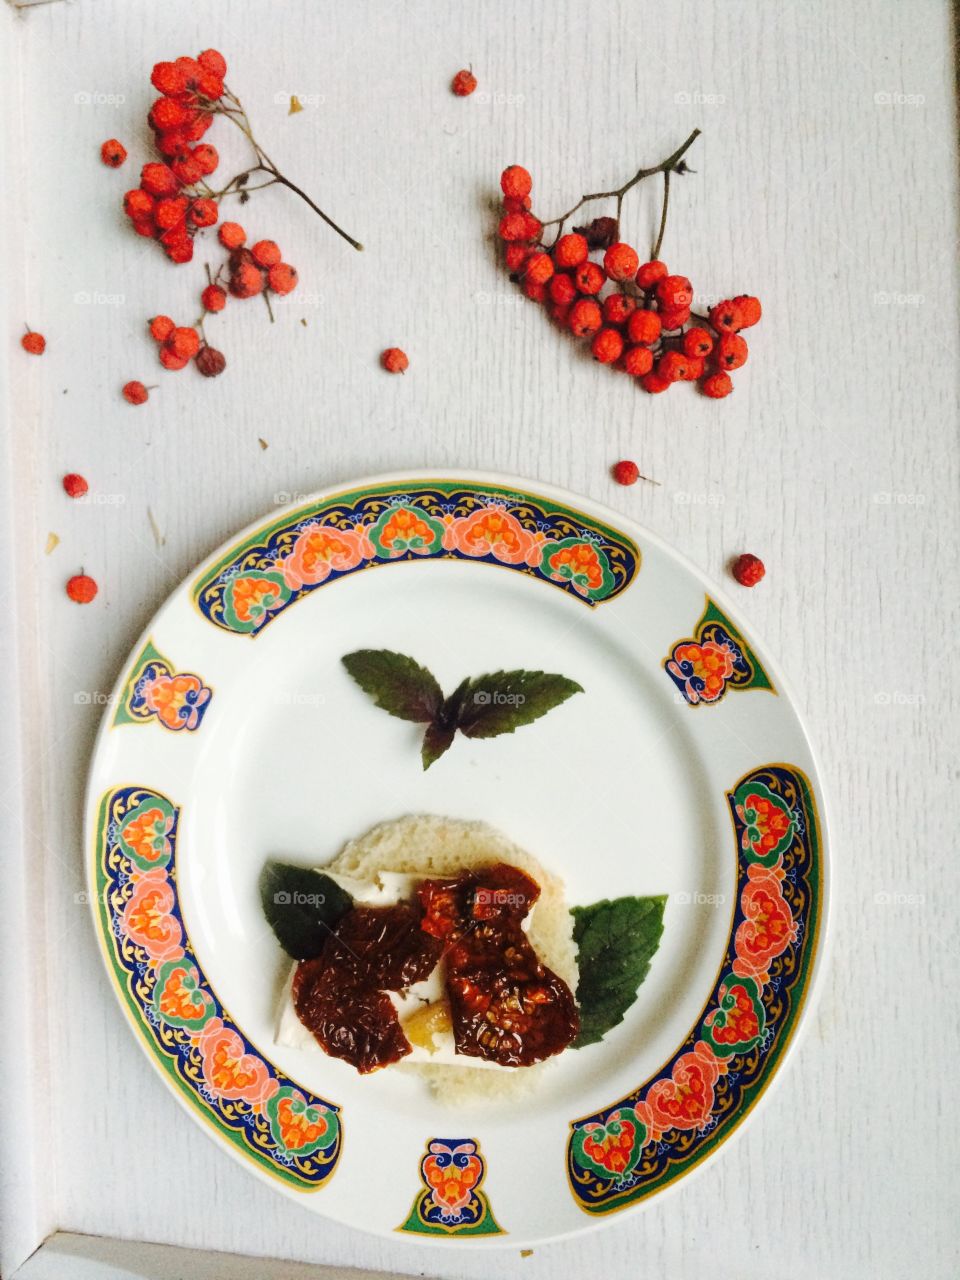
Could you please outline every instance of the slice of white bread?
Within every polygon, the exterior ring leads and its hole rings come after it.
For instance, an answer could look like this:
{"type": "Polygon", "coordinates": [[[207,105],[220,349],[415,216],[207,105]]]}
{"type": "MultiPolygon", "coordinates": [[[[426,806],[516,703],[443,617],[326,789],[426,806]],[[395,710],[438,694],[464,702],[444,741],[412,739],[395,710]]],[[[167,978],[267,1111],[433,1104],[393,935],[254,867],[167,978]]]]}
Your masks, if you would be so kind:
{"type": "MultiPolygon", "coordinates": [[[[468,821],[432,815],[411,815],[378,825],[345,845],[339,856],[321,870],[374,883],[381,870],[428,877],[455,876],[460,870],[481,868],[501,861],[517,867],[531,876],[539,885],[542,892],[529,917],[528,936],[542,963],[558,974],[576,992],[578,977],[572,918],[565,901],[563,882],[536,859],[495,828],[482,821],[468,821]]],[[[397,1069],[416,1073],[427,1081],[436,1099],[454,1105],[467,1101],[516,1097],[528,1092],[552,1062],[548,1061],[531,1067],[492,1071],[427,1063],[399,1064],[397,1069]]]]}

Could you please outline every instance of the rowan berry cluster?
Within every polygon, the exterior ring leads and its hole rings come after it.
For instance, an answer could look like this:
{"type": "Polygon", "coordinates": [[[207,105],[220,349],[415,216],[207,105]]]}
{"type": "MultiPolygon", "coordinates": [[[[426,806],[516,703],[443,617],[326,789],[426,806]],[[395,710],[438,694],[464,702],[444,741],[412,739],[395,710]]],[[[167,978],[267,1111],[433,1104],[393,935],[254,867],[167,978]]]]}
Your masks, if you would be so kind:
{"type": "MultiPolygon", "coordinates": [[[[572,213],[545,225],[531,211],[532,178],[525,168],[514,164],[502,172],[503,211],[498,233],[505,246],[506,266],[527,297],[544,305],[553,321],[576,338],[590,342],[593,358],[638,379],[644,390],[654,395],[679,382],[697,382],[705,396],[722,399],[734,388],[729,374],[746,363],[749,348],[740,331],[758,322],[762,306],[755,297],[743,296],[716,304],[706,317],[693,313],[694,291],[688,277],[674,274],[657,258],[666,211],[665,200],[660,236],[652,260],[643,263],[634,247],[619,239],[619,217],[600,217],[563,235],[563,224],[572,213]],[[557,234],[548,245],[544,239],[545,226],[557,225],[557,234]]],[[[625,191],[642,177],[663,171],[669,193],[669,173],[687,171],[676,156],[662,166],[641,172],[621,190],[583,198],[580,203],[606,196],[617,197],[618,209],[625,191]]]]}
{"type": "MultiPolygon", "coordinates": [[[[177,326],[169,316],[157,315],[149,321],[149,333],[159,345],[159,359],[164,368],[171,371],[180,371],[193,359],[198,370],[205,376],[217,376],[226,366],[226,360],[222,353],[209,346],[194,326],[177,326]]],[[[131,403],[138,404],[147,399],[146,390],[140,383],[127,383],[124,389],[125,398],[131,403]]]]}

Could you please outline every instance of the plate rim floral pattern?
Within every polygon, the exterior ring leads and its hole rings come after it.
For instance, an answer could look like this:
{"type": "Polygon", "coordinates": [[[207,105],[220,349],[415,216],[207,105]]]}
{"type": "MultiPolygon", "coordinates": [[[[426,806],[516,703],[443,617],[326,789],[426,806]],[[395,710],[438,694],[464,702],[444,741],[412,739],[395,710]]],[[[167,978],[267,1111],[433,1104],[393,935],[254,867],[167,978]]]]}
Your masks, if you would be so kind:
{"type": "MultiPolygon", "coordinates": [[[[618,596],[640,572],[645,550],[656,547],[681,576],[689,576],[729,619],[765,671],[799,741],[798,761],[787,765],[807,782],[818,832],[819,904],[816,933],[801,986],[801,998],[776,1063],[747,1107],[724,1135],[677,1175],[641,1199],[613,1206],[612,1211],[589,1214],[578,1205],[579,1225],[564,1224],[535,1235],[533,1228],[511,1234],[509,1206],[500,1205],[502,1235],[459,1240],[463,1247],[507,1247],[567,1238],[600,1228],[620,1209],[638,1210],[656,1196],[674,1189],[686,1176],[703,1168],[724,1144],[742,1129],[742,1122],[757,1111],[771,1086],[784,1076],[781,1069],[808,1023],[824,973],[830,933],[830,826],[819,758],[790,686],[752,627],[742,626],[737,609],[705,574],[663,539],[600,502],[554,485],[493,472],[419,470],[379,474],[312,494],[274,516],[253,521],[207,557],[183,579],[161,605],[130,650],[116,682],[111,704],[121,695],[139,656],[168,610],[186,603],[194,617],[203,616],[196,602],[197,589],[236,552],[264,531],[288,524],[298,514],[352,495],[382,488],[401,495],[414,486],[452,485],[482,493],[492,489],[536,503],[545,503],[582,518],[586,525],[598,524],[636,552],[636,566],[613,596],[618,596]]],[[[95,875],[97,814],[105,791],[131,784],[109,770],[110,784],[105,788],[94,776],[115,715],[108,702],[93,749],[87,786],[85,831],[92,829],[92,857],[86,859],[90,902],[98,944],[119,1001],[142,1049],[183,1107],[193,1112],[145,1037],[146,1029],[120,988],[99,916],[95,875]]],[[[262,1178],[290,1194],[299,1194],[269,1171],[247,1161],[231,1142],[226,1148],[262,1178]]],[[[397,1222],[380,1224],[364,1222],[364,1228],[397,1239],[397,1222]]],[[[211,1117],[204,1117],[203,1130],[224,1139],[211,1117]]],[[[194,667],[189,654],[177,653],[177,664],[188,670],[194,667]]],[[[175,742],[194,737],[189,733],[158,736],[175,742]]],[[[142,777],[137,785],[150,790],[152,780],[142,777]]],[[[564,1147],[578,1121],[570,1120],[564,1147]]],[[[567,1200],[574,1211],[575,1199],[568,1189],[567,1200]]],[[[769,767],[755,759],[753,770],[769,767]]],[[[569,1188],[569,1166],[562,1172],[569,1188]]],[[[682,625],[675,635],[689,634],[682,625]]],[[[413,1236],[424,1244],[432,1238],[413,1236]]],[[[336,1109],[341,1123],[343,1108],[336,1109]]]]}

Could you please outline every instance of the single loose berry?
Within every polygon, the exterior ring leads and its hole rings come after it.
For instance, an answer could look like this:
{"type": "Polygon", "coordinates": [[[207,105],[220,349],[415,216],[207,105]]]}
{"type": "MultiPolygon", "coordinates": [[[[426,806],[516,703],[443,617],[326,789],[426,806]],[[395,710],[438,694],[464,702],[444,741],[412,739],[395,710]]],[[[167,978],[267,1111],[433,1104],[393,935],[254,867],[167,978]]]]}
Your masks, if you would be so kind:
{"type": "Polygon", "coordinates": [[[554,273],[553,261],[546,252],[535,253],[527,260],[524,270],[524,279],[530,283],[544,285],[554,273]]]}
{"type": "Polygon", "coordinates": [[[80,604],[87,604],[93,601],[99,591],[96,581],[91,577],[85,574],[79,574],[70,578],[66,585],[66,593],[71,601],[80,604]]]}
{"type": "Polygon", "coordinates": [[[668,275],[668,269],[665,263],[655,259],[643,264],[638,268],[635,278],[636,283],[641,289],[648,290],[654,287],[668,275]]]}
{"type": "Polygon", "coordinates": [[[231,250],[239,249],[246,241],[246,233],[240,224],[233,222],[223,222],[219,228],[218,237],[222,245],[231,250]]]}
{"type": "Polygon", "coordinates": [[[734,300],[724,300],[713,307],[709,313],[709,319],[712,326],[720,333],[735,333],[744,325],[740,305],[734,300]]]}
{"type": "Polygon", "coordinates": [[[266,269],[280,262],[282,257],[281,252],[277,244],[271,240],[262,240],[255,243],[251,249],[252,256],[257,265],[266,269]]]}
{"type": "Polygon", "coordinates": [[[605,277],[603,271],[596,263],[588,261],[579,266],[573,276],[578,289],[582,294],[595,295],[599,293],[605,281],[605,277]]]}
{"type": "Polygon", "coordinates": [[[125,195],[123,205],[125,213],[132,219],[145,219],[152,215],[155,204],[154,197],[140,188],[129,190],[125,195]]]}
{"type": "Polygon", "coordinates": [[[152,195],[161,197],[175,195],[179,189],[179,182],[172,169],[167,165],[157,162],[149,162],[142,167],[141,174],[141,187],[152,195]]]}
{"type": "Polygon", "coordinates": [[[606,250],[603,263],[606,274],[609,279],[620,282],[628,280],[634,277],[639,265],[639,257],[635,250],[628,244],[624,242],[616,242],[606,250]]]}
{"type": "Polygon", "coordinates": [[[676,309],[661,308],[659,313],[662,329],[669,332],[679,330],[690,318],[691,312],[689,306],[676,309]]]}
{"type": "Polygon", "coordinates": [[[643,389],[650,394],[659,394],[665,392],[672,385],[670,381],[662,377],[655,371],[652,370],[640,378],[640,383],[643,389]]]}
{"type": "Polygon", "coordinates": [[[109,139],[102,144],[100,155],[103,163],[112,168],[119,168],[125,161],[128,153],[122,143],[115,139],[109,139]]]}
{"type": "Polygon", "coordinates": [[[587,260],[588,254],[588,244],[586,238],[578,233],[568,233],[559,238],[554,249],[554,254],[557,266],[567,268],[579,266],[587,260]]]}
{"type": "Polygon", "coordinates": [[[678,275],[669,275],[664,277],[656,284],[656,296],[662,310],[675,311],[691,307],[693,300],[693,292],[691,283],[688,278],[678,275]]]}
{"type": "Polygon", "coordinates": [[[605,298],[602,305],[604,320],[606,324],[617,326],[625,324],[636,309],[637,305],[636,299],[626,294],[615,292],[605,298]]]}
{"type": "Polygon", "coordinates": [[[645,309],[639,309],[634,311],[627,321],[627,334],[630,342],[645,345],[651,345],[659,339],[662,326],[659,314],[653,311],[645,309]]]}
{"type": "Polygon", "coordinates": [[[149,397],[149,392],[145,385],[140,381],[134,380],[125,384],[122,389],[122,393],[125,399],[132,405],[139,405],[145,403],[149,397]]]}
{"type": "Polygon", "coordinates": [[[656,371],[659,376],[669,382],[686,380],[688,369],[688,357],[679,351],[672,350],[665,353],[657,362],[656,371]]]}
{"type": "Polygon", "coordinates": [[[758,323],[762,315],[762,309],[760,300],[753,296],[747,295],[740,295],[733,300],[739,310],[741,322],[741,327],[750,327],[758,323]]]}
{"type": "Polygon", "coordinates": [[[292,291],[298,283],[298,273],[294,267],[283,262],[279,262],[270,267],[268,273],[268,281],[270,289],[276,294],[284,295],[292,291]]]}
{"type": "Polygon", "coordinates": [[[245,299],[255,296],[263,291],[265,282],[263,272],[251,262],[244,262],[237,265],[233,270],[228,285],[230,293],[237,298],[245,299]]]}
{"type": "Polygon", "coordinates": [[[635,484],[639,478],[639,469],[636,463],[630,460],[621,460],[615,464],[612,470],[613,477],[617,483],[625,486],[629,486],[635,484]]]}
{"type": "Polygon", "coordinates": [[[204,309],[209,312],[220,312],[225,308],[227,301],[227,293],[220,285],[210,284],[202,291],[201,300],[204,309]]]}
{"type": "Polygon", "coordinates": [[[622,365],[625,372],[634,377],[642,377],[652,370],[654,357],[650,349],[645,346],[631,346],[624,354],[622,365]]]}
{"type": "Polygon", "coordinates": [[[714,345],[713,337],[705,327],[697,326],[688,330],[683,337],[683,348],[686,354],[691,357],[704,357],[710,354],[714,345]]]}
{"type": "Polygon", "coordinates": [[[219,163],[219,155],[215,147],[205,143],[197,146],[192,153],[192,158],[199,167],[203,175],[207,176],[215,171],[219,163]]]}
{"type": "Polygon", "coordinates": [[[570,275],[564,272],[557,272],[550,278],[548,290],[551,301],[562,306],[569,306],[574,302],[577,296],[577,289],[570,275]]]}
{"type": "Polygon", "coordinates": [[[477,78],[468,69],[462,69],[456,73],[451,83],[452,92],[457,96],[463,97],[468,96],[474,92],[477,87],[477,78]]]}
{"type": "Polygon", "coordinates": [[[748,355],[748,347],[746,341],[737,333],[724,333],[720,337],[714,358],[718,367],[729,372],[738,369],[746,362],[748,355]]]}
{"type": "Polygon", "coordinates": [[[190,208],[190,220],[198,227],[204,227],[214,225],[217,221],[219,214],[218,206],[213,199],[202,198],[194,201],[190,208]]]}
{"type": "Polygon", "coordinates": [[[602,320],[602,314],[601,309],[597,302],[589,298],[580,298],[571,308],[568,321],[570,330],[576,337],[591,337],[601,328],[602,320]]]}
{"type": "Polygon", "coordinates": [[[601,363],[608,364],[613,363],[621,357],[624,345],[623,337],[619,330],[612,328],[602,328],[594,337],[591,346],[593,358],[601,363]]]}
{"type": "Polygon", "coordinates": [[[168,346],[162,346],[159,351],[159,358],[163,367],[169,371],[179,371],[186,367],[189,361],[189,357],[183,357],[176,355],[168,346]]]}
{"type": "Polygon", "coordinates": [[[521,243],[511,243],[506,245],[505,252],[505,264],[511,273],[517,272],[528,258],[534,251],[531,246],[521,243]]]}
{"type": "Polygon", "coordinates": [[[158,342],[164,342],[168,338],[175,328],[175,323],[171,318],[165,315],[158,315],[149,320],[149,328],[151,336],[158,342]]]}
{"type": "Polygon", "coordinates": [[[68,497],[75,499],[84,496],[88,491],[88,483],[82,475],[75,473],[68,473],[63,477],[62,482],[63,488],[68,497]]]}
{"type": "Polygon", "coordinates": [[[502,172],[500,180],[501,188],[505,196],[522,198],[529,195],[532,189],[532,177],[526,169],[519,165],[511,165],[502,172]]]}
{"type": "Polygon", "coordinates": [[[721,371],[712,374],[701,381],[699,385],[701,392],[710,398],[718,399],[726,397],[733,391],[733,382],[727,373],[721,371]]]}
{"type": "Polygon", "coordinates": [[[200,338],[197,330],[191,327],[175,327],[166,340],[166,346],[176,357],[189,359],[196,355],[200,347],[200,338]]]}
{"type": "Polygon", "coordinates": [[[197,58],[197,62],[203,70],[222,79],[226,75],[227,65],[226,60],[220,52],[214,49],[209,49],[200,53],[197,58]]]}
{"type": "Polygon", "coordinates": [[[222,373],[226,366],[226,359],[221,352],[205,344],[195,356],[195,364],[199,372],[206,377],[214,377],[222,373]]]}
{"type": "Polygon", "coordinates": [[[391,347],[383,351],[381,355],[381,365],[387,372],[395,374],[403,374],[409,366],[409,361],[405,352],[401,348],[391,347]]]}
{"type": "Polygon", "coordinates": [[[738,583],[746,587],[753,587],[762,580],[765,575],[765,567],[762,561],[756,556],[746,552],[738,557],[732,566],[732,574],[738,583]]]}
{"type": "Polygon", "coordinates": [[[43,355],[46,345],[46,339],[39,333],[29,330],[21,339],[21,345],[24,350],[30,354],[37,355],[43,355]]]}

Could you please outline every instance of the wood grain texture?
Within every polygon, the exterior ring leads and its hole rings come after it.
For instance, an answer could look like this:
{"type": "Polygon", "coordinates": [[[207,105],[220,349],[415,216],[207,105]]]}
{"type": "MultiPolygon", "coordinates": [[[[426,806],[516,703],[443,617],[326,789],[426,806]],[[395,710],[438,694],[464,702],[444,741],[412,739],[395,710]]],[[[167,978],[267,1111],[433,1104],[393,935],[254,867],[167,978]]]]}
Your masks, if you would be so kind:
{"type": "MultiPolygon", "coordinates": [[[[4,804],[23,807],[30,891],[46,940],[45,966],[28,965],[48,1135],[37,1179],[63,1229],[316,1262],[468,1278],[575,1274],[755,1277],[843,1275],[848,1280],[950,1279],[959,1271],[955,1203],[957,1026],[943,999],[957,984],[956,689],[950,658],[957,625],[957,177],[950,8],[939,0],[661,4],[603,0],[535,4],[305,3],[87,0],[36,8],[4,23],[16,60],[17,109],[8,121],[18,234],[7,302],[10,335],[27,319],[50,341],[44,360],[15,359],[9,416],[17,573],[5,599],[17,618],[25,771],[5,788],[4,804]],[[371,1239],[308,1214],[238,1168],[185,1117],[142,1058],[107,986],[82,895],[81,788],[103,696],[140,629],[179,579],[223,539],[278,499],[375,471],[421,466],[498,469],[568,485],[639,519],[720,580],[730,555],[749,548],[765,558],[769,577],[742,605],[790,675],[820,750],[831,800],[836,874],[832,963],[808,1037],[754,1124],[706,1172],[604,1232],[520,1259],[371,1239]],[[653,400],[575,353],[507,283],[493,250],[491,201],[502,166],[519,160],[535,173],[537,205],[551,211],[666,154],[697,124],[705,133],[688,159],[697,174],[676,182],[664,255],[708,296],[757,291],[766,310],[733,398],[716,406],[686,388],[653,400]],[[214,321],[231,366],[216,383],[158,371],[143,319],[158,311],[193,316],[199,268],[174,269],[123,228],[117,202],[144,156],[149,64],[212,44],[223,49],[264,144],[368,249],[356,255],[284,192],[266,191],[243,215],[253,232],[276,237],[302,273],[301,291],[270,326],[253,302],[214,321]],[[82,565],[103,585],[95,608],[70,607],[61,586],[82,565]],[[109,502],[70,505],[56,482],[77,468],[109,502]],[[607,468],[624,455],[662,485],[616,489],[607,468]],[[162,384],[148,406],[132,410],[117,394],[128,377],[162,384]],[[98,143],[115,134],[132,154],[119,174],[98,164],[98,143]],[[403,379],[380,374],[377,353],[396,342],[412,357],[403,379]],[[447,81],[465,63],[481,80],[474,99],[452,98],[447,81]],[[282,96],[294,91],[310,106],[289,117],[282,96]],[[53,556],[42,555],[49,529],[63,540],[53,556]],[[167,540],[155,546],[148,506],[167,540]]],[[[639,244],[652,238],[659,206],[654,189],[629,196],[624,229],[639,244]]]]}

